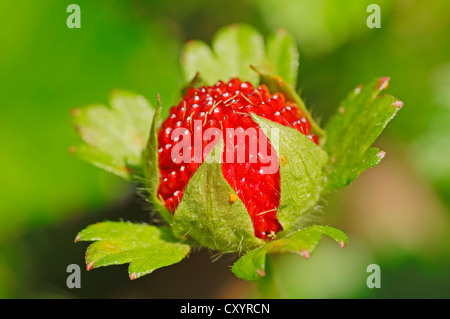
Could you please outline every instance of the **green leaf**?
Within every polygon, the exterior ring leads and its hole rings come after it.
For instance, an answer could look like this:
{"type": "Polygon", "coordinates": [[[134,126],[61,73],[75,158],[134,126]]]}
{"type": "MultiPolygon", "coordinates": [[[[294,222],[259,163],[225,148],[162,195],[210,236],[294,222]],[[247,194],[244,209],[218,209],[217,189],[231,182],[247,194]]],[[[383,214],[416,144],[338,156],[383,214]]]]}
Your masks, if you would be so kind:
{"type": "Polygon", "coordinates": [[[256,248],[248,252],[234,263],[232,267],[232,272],[239,278],[247,280],[257,280],[266,275],[265,267],[266,261],[266,256],[268,249],[268,245],[256,248]]]}
{"type": "Polygon", "coordinates": [[[277,213],[278,219],[284,229],[299,228],[310,222],[308,213],[316,204],[322,190],[324,180],[323,175],[323,168],[327,161],[327,154],[302,133],[295,129],[288,127],[279,124],[255,115],[251,115],[264,132],[277,152],[279,160],[281,197],[277,213]]]}
{"type": "Polygon", "coordinates": [[[378,164],[385,155],[383,151],[370,147],[396,113],[404,104],[391,95],[379,95],[382,90],[386,89],[389,83],[389,77],[383,77],[374,80],[365,86],[359,86],[344,99],[335,115],[331,119],[327,128],[327,141],[324,147],[330,158],[325,170],[327,177],[326,192],[332,191],[348,185],[365,170],[378,164]]]}
{"type": "Polygon", "coordinates": [[[221,160],[224,146],[221,138],[209,155],[193,175],[187,185],[182,199],[174,214],[173,221],[173,230],[175,235],[182,237],[188,235],[204,246],[223,252],[244,251],[259,246],[265,243],[260,239],[255,237],[252,221],[243,203],[222,175],[221,160]],[[235,201],[230,201],[230,195],[234,195],[235,201]]]}
{"type": "Polygon", "coordinates": [[[158,211],[158,212],[164,220],[170,224],[172,220],[172,215],[165,207],[163,203],[157,198],[157,194],[160,176],[158,163],[158,131],[161,125],[161,116],[162,104],[159,96],[158,95],[157,107],[154,115],[146,148],[143,154],[142,163],[143,161],[144,180],[149,199],[153,205],[153,208],[158,211]]]}
{"type": "Polygon", "coordinates": [[[344,247],[348,242],[348,238],[342,231],[328,226],[318,225],[314,225],[302,229],[279,239],[268,242],[266,245],[257,248],[250,251],[243,256],[233,265],[232,270],[237,277],[247,280],[258,280],[265,276],[266,254],[286,253],[290,253],[299,255],[305,258],[309,258],[318,245],[323,234],[330,237],[339,243],[340,247],[344,247]]]}
{"type": "Polygon", "coordinates": [[[160,228],[149,225],[107,221],[88,226],[77,235],[75,241],[96,241],[89,246],[86,252],[86,262],[88,271],[95,268],[112,265],[116,265],[130,263],[128,272],[131,279],[135,279],[150,273],[159,268],[180,262],[190,251],[190,246],[177,241],[173,236],[169,228],[160,228]]]}
{"type": "Polygon", "coordinates": [[[97,148],[92,147],[87,144],[81,144],[80,146],[74,147],[69,148],[69,152],[74,154],[77,158],[90,163],[97,167],[102,169],[108,172],[119,176],[125,179],[131,179],[132,175],[139,171],[139,167],[134,167],[130,165],[125,165],[123,159],[116,158],[106,153],[101,151],[97,148]]]}
{"type": "Polygon", "coordinates": [[[72,110],[72,121],[77,132],[86,143],[78,147],[73,147],[69,149],[74,155],[99,167],[126,179],[133,179],[141,174],[141,155],[147,141],[154,110],[145,98],[139,95],[126,91],[114,90],[111,95],[110,103],[111,107],[100,105],[93,105],[86,107],[72,110]]]}
{"type": "Polygon", "coordinates": [[[296,88],[299,64],[299,55],[296,44],[292,37],[283,29],[282,29],[271,35],[267,40],[266,51],[269,63],[268,68],[272,67],[274,70],[267,70],[267,74],[277,75],[284,79],[288,84],[294,88],[296,88]]]}
{"type": "Polygon", "coordinates": [[[279,31],[268,39],[266,48],[262,35],[251,26],[243,24],[235,24],[223,28],[217,32],[212,41],[212,50],[203,42],[197,40],[188,42],[183,49],[182,62],[183,73],[185,82],[189,83],[198,73],[205,84],[212,85],[220,80],[227,81],[232,77],[238,77],[244,81],[249,81],[254,85],[259,84],[259,76],[249,66],[254,66],[270,74],[281,76],[289,83],[295,87],[297,78],[298,60],[298,53],[294,40],[284,31],[279,31]]]}

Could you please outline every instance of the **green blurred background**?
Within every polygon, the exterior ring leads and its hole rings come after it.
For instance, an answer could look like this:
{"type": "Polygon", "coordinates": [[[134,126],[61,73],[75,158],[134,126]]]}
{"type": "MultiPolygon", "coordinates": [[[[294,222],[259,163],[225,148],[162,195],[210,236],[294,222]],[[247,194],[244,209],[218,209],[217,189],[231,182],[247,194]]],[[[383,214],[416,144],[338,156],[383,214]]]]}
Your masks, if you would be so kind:
{"type": "Polygon", "coordinates": [[[446,0],[428,2],[416,0],[382,1],[297,0],[159,1],[134,0],[130,1],[62,1],[2,0],[0,4],[0,195],[0,298],[240,298],[257,296],[253,284],[235,279],[229,268],[235,258],[227,255],[212,263],[211,253],[205,250],[196,252],[179,264],[163,269],[136,281],[129,281],[125,266],[114,266],[87,272],[84,267],[85,244],[72,244],[76,233],[90,223],[108,219],[115,220],[150,221],[141,199],[136,196],[134,186],[69,156],[67,148],[80,142],[70,124],[70,109],[95,102],[106,103],[110,89],[121,88],[141,93],[154,103],[159,92],[166,105],[175,104],[181,83],[179,52],[184,42],[195,38],[209,42],[218,28],[231,23],[244,22],[253,25],[266,35],[279,28],[285,28],[298,40],[300,52],[299,88],[308,105],[325,123],[343,97],[358,84],[386,74],[392,78],[389,91],[406,104],[376,144],[388,153],[379,166],[365,173],[350,186],[322,200],[325,222],[347,232],[351,243],[342,250],[326,239],[308,262],[295,255],[276,258],[276,275],[284,298],[450,298],[450,19],[450,2],[446,0]],[[82,266],[81,289],[66,288],[66,266],[74,263],[82,266]],[[366,25],[367,5],[376,2],[381,6],[381,29],[369,29],[366,25]],[[381,289],[368,289],[366,267],[373,262],[381,266],[381,289]],[[66,8],[71,2],[81,6],[81,29],[68,29],[66,8]]]}

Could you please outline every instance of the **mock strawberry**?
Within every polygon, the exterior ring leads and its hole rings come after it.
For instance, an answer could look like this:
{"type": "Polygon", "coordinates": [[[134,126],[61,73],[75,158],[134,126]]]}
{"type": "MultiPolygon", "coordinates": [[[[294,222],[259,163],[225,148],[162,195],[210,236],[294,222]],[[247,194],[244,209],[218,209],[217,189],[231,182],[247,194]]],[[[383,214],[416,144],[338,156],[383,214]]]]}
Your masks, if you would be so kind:
{"type": "MultiPolygon", "coordinates": [[[[285,126],[293,127],[309,138],[318,145],[318,137],[311,133],[311,125],[306,116],[292,101],[288,101],[281,92],[272,92],[264,85],[259,85],[256,89],[250,82],[243,82],[233,77],[227,84],[221,81],[212,86],[204,86],[200,88],[191,88],[178,105],[171,108],[169,117],[163,122],[158,132],[158,154],[160,179],[157,195],[171,213],[174,213],[183,197],[183,193],[189,181],[208,154],[207,145],[219,142],[206,134],[210,128],[220,130],[223,140],[228,142],[222,155],[222,175],[243,202],[252,221],[255,236],[262,239],[270,238],[283,229],[277,218],[277,210],[280,203],[280,170],[268,173],[264,172],[263,168],[267,163],[267,154],[260,152],[263,148],[271,153],[275,152],[270,142],[250,115],[254,114],[285,126]],[[187,155],[185,150],[176,146],[180,141],[180,136],[174,133],[177,128],[190,141],[187,155]],[[256,133],[245,136],[245,140],[240,140],[235,135],[236,130],[256,133]],[[174,160],[174,152],[185,160],[181,161],[174,160]],[[195,139],[196,133],[203,137],[199,144],[195,139]],[[256,152],[252,151],[255,144],[259,146],[256,152]]],[[[269,154],[271,159],[278,166],[278,154],[269,154]]],[[[235,201],[234,194],[230,194],[230,201],[235,201]]]]}
{"type": "Polygon", "coordinates": [[[160,97],[154,110],[143,97],[128,93],[113,94],[110,108],[96,105],[74,112],[77,130],[87,143],[71,151],[95,165],[124,178],[141,182],[147,199],[167,225],[160,227],[149,225],[115,222],[98,223],[90,226],[78,234],[76,241],[99,241],[87,248],[86,259],[88,269],[115,264],[130,263],[129,271],[130,279],[136,279],[157,269],[178,262],[188,254],[191,247],[205,247],[220,253],[235,253],[244,254],[231,268],[238,278],[255,281],[266,275],[265,266],[266,254],[295,253],[308,259],[324,234],[331,237],[342,247],[349,241],[344,233],[334,228],[321,225],[317,214],[321,197],[350,183],[363,171],[378,164],[386,153],[370,146],[404,103],[389,94],[378,95],[387,87],[388,78],[384,77],[359,86],[342,101],[337,113],[332,117],[325,132],[312,117],[296,90],[298,55],[295,43],[283,30],[265,40],[257,31],[246,25],[233,25],[220,30],[214,37],[211,48],[201,41],[190,41],[183,49],[182,66],[185,86],[182,90],[184,96],[165,121],[161,121],[162,103],[160,97]],[[227,83],[216,80],[231,78],[227,83]]]}

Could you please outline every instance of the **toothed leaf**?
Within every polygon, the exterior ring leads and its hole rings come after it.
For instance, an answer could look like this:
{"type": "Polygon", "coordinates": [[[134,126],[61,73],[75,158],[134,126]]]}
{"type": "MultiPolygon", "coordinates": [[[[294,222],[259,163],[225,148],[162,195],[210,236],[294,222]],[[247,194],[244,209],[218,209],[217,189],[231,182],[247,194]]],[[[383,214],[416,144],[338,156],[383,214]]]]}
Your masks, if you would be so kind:
{"type": "Polygon", "coordinates": [[[296,43],[290,35],[284,30],[280,30],[268,37],[266,48],[268,62],[267,66],[268,70],[264,70],[269,74],[276,75],[284,79],[291,87],[295,88],[297,82],[299,63],[299,55],[296,43]]]}
{"type": "Polygon", "coordinates": [[[292,233],[285,237],[275,240],[269,242],[265,245],[252,250],[245,254],[233,265],[232,270],[235,275],[239,278],[247,280],[257,280],[262,278],[265,274],[265,262],[267,254],[286,253],[296,254],[308,259],[315,250],[323,234],[328,236],[335,240],[342,247],[347,244],[348,238],[342,231],[328,226],[318,225],[313,225],[292,233]]]}
{"type": "Polygon", "coordinates": [[[116,90],[111,93],[110,107],[102,105],[93,105],[73,110],[72,115],[72,121],[77,132],[86,144],[69,149],[74,155],[99,167],[126,179],[132,179],[137,176],[141,175],[141,155],[147,141],[154,110],[144,97],[130,92],[116,90]]]}
{"type": "Polygon", "coordinates": [[[217,32],[213,39],[211,48],[202,41],[190,41],[184,46],[182,57],[182,65],[185,83],[189,83],[198,73],[205,84],[212,85],[219,80],[227,81],[232,77],[238,77],[244,81],[248,81],[255,85],[259,84],[259,75],[249,67],[254,66],[270,74],[281,76],[295,88],[298,69],[298,52],[294,40],[284,31],[280,31],[269,37],[265,46],[263,37],[258,31],[249,25],[241,24],[225,27],[217,32]]]}
{"type": "Polygon", "coordinates": [[[96,241],[89,246],[86,252],[86,262],[88,270],[99,267],[129,263],[129,275],[131,279],[135,279],[150,273],[159,268],[180,262],[190,251],[190,246],[182,243],[175,239],[169,228],[160,228],[149,225],[107,221],[91,225],[80,232],[76,237],[76,241],[96,241]]]}
{"type": "Polygon", "coordinates": [[[268,245],[256,248],[248,252],[235,262],[232,267],[232,271],[238,278],[248,280],[257,280],[264,276],[265,276],[265,270],[266,256],[268,249],[268,245]]]}
{"type": "Polygon", "coordinates": [[[327,139],[324,149],[329,153],[329,161],[326,167],[325,172],[327,177],[326,192],[333,191],[349,184],[365,170],[378,164],[384,156],[384,152],[370,147],[389,122],[396,114],[403,104],[397,99],[390,95],[379,95],[388,85],[389,78],[384,77],[375,80],[364,86],[359,86],[344,99],[335,115],[331,119],[327,128],[327,139]]]}

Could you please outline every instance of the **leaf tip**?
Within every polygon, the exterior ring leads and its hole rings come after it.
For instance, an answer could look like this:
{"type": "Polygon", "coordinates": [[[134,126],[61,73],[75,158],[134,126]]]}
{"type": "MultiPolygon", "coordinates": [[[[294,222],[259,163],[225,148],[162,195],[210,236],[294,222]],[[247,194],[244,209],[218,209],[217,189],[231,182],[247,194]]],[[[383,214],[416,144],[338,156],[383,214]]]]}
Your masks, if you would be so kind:
{"type": "Polygon", "coordinates": [[[190,46],[194,45],[197,41],[193,39],[191,39],[186,42],[186,46],[190,46]]]}
{"type": "Polygon", "coordinates": [[[70,112],[71,115],[73,116],[77,116],[81,114],[81,109],[79,108],[73,108],[70,112]]]}
{"type": "Polygon", "coordinates": [[[77,150],[75,146],[70,146],[67,151],[68,151],[69,154],[74,154],[76,151],[77,150]]]}
{"type": "Polygon", "coordinates": [[[162,105],[161,97],[159,93],[157,95],[157,105],[159,109],[162,105]]]}
{"type": "Polygon", "coordinates": [[[402,101],[398,100],[397,100],[391,104],[397,108],[397,109],[401,109],[403,107],[404,103],[402,101]]]}
{"type": "Polygon", "coordinates": [[[303,248],[301,254],[303,258],[308,259],[310,256],[310,252],[307,250],[303,248]]]}
{"type": "Polygon", "coordinates": [[[284,36],[288,34],[288,31],[284,28],[279,28],[277,31],[278,34],[282,36],[284,36]]]}
{"type": "Polygon", "coordinates": [[[76,243],[81,239],[81,235],[79,234],[75,237],[74,242],[76,243]]]}
{"type": "Polygon", "coordinates": [[[133,273],[129,275],[130,280],[135,280],[137,277],[136,273],[134,271],[133,273]]]}
{"type": "Polygon", "coordinates": [[[92,263],[88,263],[86,267],[87,271],[89,271],[93,269],[94,267],[94,262],[90,262],[92,263]]]}
{"type": "Polygon", "coordinates": [[[121,90],[117,88],[114,88],[110,90],[110,96],[114,96],[120,93],[121,91],[121,90]]]}
{"type": "Polygon", "coordinates": [[[346,244],[345,244],[344,240],[340,240],[339,243],[339,247],[341,248],[345,247],[346,244]]]}
{"type": "Polygon", "coordinates": [[[386,89],[389,85],[390,77],[384,76],[386,77],[383,77],[378,81],[377,86],[378,91],[381,91],[386,89]]]}
{"type": "Polygon", "coordinates": [[[259,72],[257,68],[253,65],[249,65],[250,68],[259,75],[261,76],[262,75],[261,72],[259,72]]]}
{"type": "Polygon", "coordinates": [[[240,24],[238,23],[234,23],[230,24],[230,29],[235,29],[235,30],[239,28],[240,24]]]}
{"type": "Polygon", "coordinates": [[[264,270],[260,269],[257,269],[256,272],[258,275],[258,276],[263,277],[265,277],[266,274],[264,270]]]}
{"type": "Polygon", "coordinates": [[[380,150],[378,154],[376,156],[380,158],[381,159],[385,157],[386,153],[385,151],[381,150],[380,150]]]}

